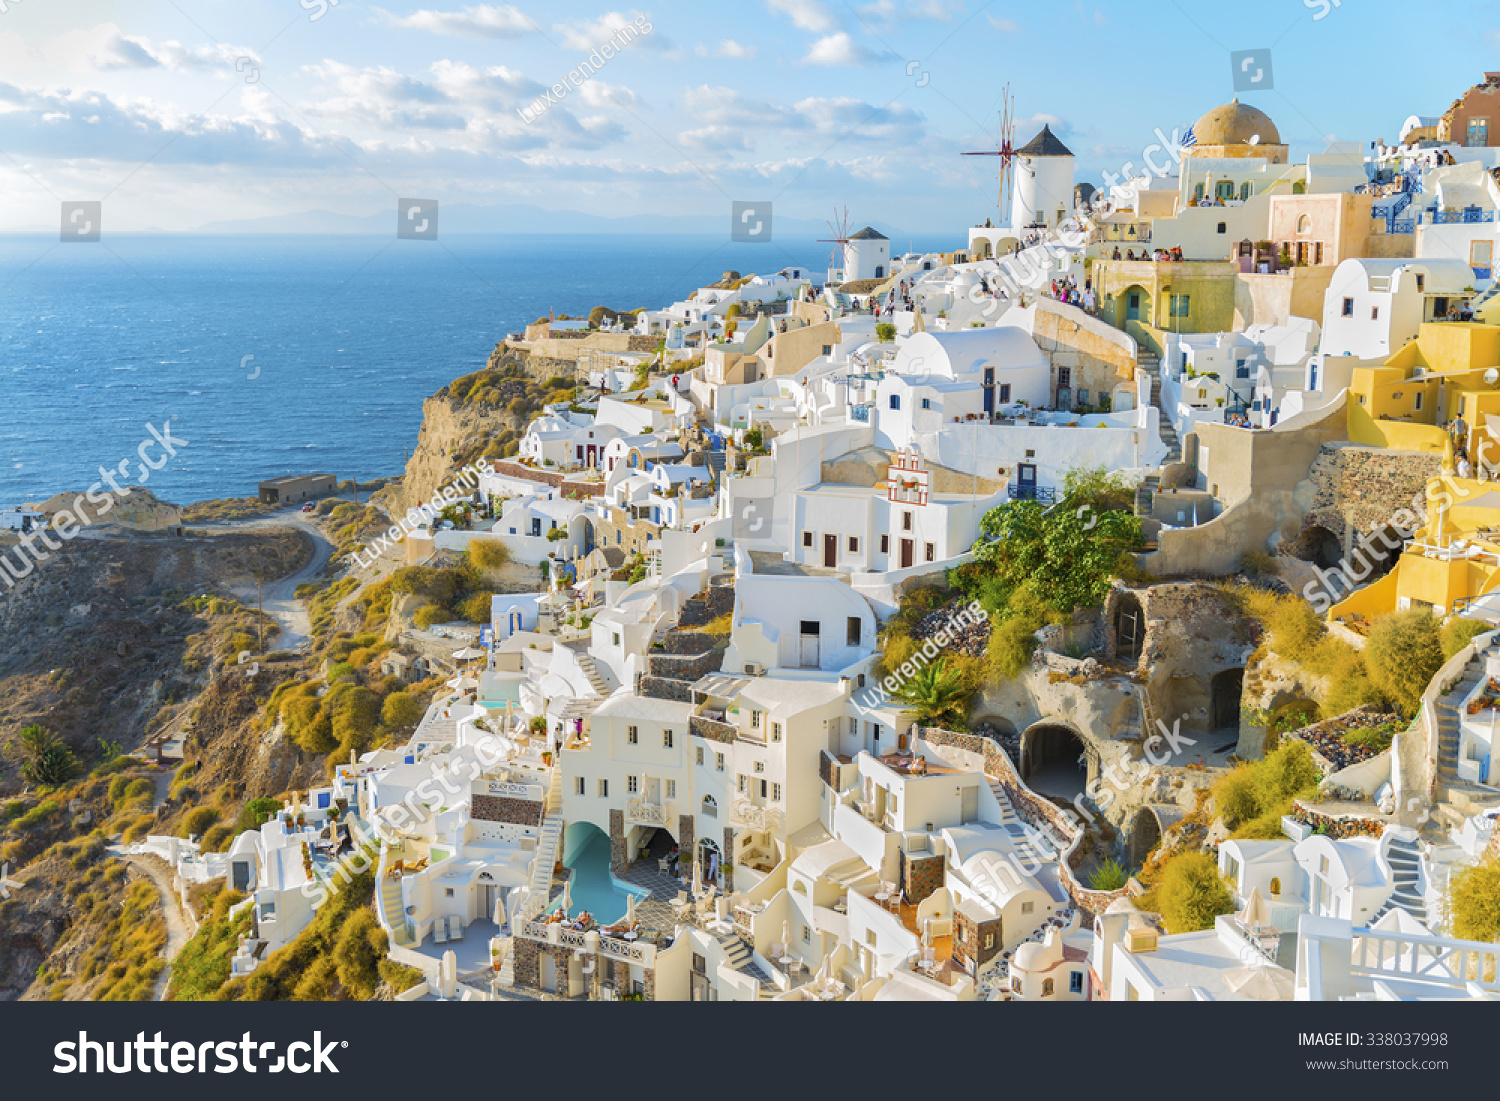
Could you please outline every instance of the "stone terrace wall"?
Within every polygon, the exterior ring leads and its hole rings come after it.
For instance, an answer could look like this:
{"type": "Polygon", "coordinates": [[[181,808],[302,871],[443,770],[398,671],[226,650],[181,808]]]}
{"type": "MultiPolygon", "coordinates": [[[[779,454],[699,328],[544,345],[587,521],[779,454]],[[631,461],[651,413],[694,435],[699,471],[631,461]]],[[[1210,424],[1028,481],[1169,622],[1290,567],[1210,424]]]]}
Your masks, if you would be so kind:
{"type": "Polygon", "coordinates": [[[562,473],[539,470],[514,461],[492,461],[492,468],[495,473],[504,476],[546,484],[560,490],[564,496],[602,496],[604,489],[604,483],[572,480],[562,473]]]}
{"type": "Polygon", "coordinates": [[[1308,471],[1315,493],[1304,519],[1304,527],[1321,526],[1338,536],[1347,555],[1356,534],[1387,525],[1398,509],[1411,507],[1413,501],[1424,502],[1427,481],[1440,473],[1441,455],[1391,450],[1347,444],[1325,443],[1308,471]]]}
{"type": "Polygon", "coordinates": [[[923,740],[935,745],[950,745],[982,756],[985,774],[998,780],[1018,814],[1031,826],[1056,837],[1067,845],[1059,855],[1060,876],[1069,895],[1080,908],[1094,915],[1103,913],[1110,903],[1126,894],[1124,889],[1108,892],[1091,890],[1079,882],[1069,860],[1083,839],[1083,833],[1063,810],[1031,790],[1024,782],[1003,748],[993,740],[976,735],[923,727],[919,733],[923,740]]]}

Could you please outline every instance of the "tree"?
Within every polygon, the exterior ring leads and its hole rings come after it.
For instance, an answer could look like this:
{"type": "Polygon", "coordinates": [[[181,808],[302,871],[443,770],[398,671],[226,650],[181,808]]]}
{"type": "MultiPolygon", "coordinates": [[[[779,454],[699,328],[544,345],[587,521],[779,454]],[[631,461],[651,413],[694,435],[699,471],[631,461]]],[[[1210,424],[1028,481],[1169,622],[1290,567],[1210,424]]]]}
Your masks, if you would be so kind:
{"type": "Polygon", "coordinates": [[[469,543],[466,552],[469,564],[475,570],[485,571],[502,569],[512,561],[511,551],[507,545],[498,539],[489,539],[473,538],[469,543]]]}
{"type": "Polygon", "coordinates": [[[403,691],[396,691],[387,696],[382,707],[381,721],[384,725],[393,729],[403,729],[414,727],[421,719],[423,712],[421,707],[413,696],[403,691]]]}
{"type": "Polygon", "coordinates": [[[949,728],[962,728],[965,724],[965,705],[972,692],[972,688],[962,670],[943,657],[920,669],[895,691],[895,698],[909,705],[916,711],[917,723],[922,726],[935,726],[949,728]]]}
{"type": "Polygon", "coordinates": [[[1365,651],[1366,662],[1374,685],[1387,696],[1402,714],[1409,718],[1417,712],[1423,692],[1444,661],[1440,622],[1427,608],[1418,607],[1384,616],[1374,622],[1365,651]]]}
{"type": "Polygon", "coordinates": [[[1048,508],[1034,500],[1009,501],[989,511],[980,522],[981,538],[972,549],[976,561],[989,570],[1002,595],[1013,591],[1030,579],[1051,609],[1066,614],[1100,604],[1109,589],[1110,580],[1118,571],[1125,555],[1142,547],[1140,520],[1125,510],[1097,510],[1082,491],[1048,508]]]}
{"type": "Polygon", "coordinates": [[[77,773],[79,766],[72,749],[54,733],[38,724],[28,724],[19,732],[14,749],[21,759],[20,768],[21,775],[28,783],[40,785],[55,785],[64,783],[77,773]]]}
{"type": "Polygon", "coordinates": [[[1479,863],[1455,874],[1450,883],[1447,904],[1447,922],[1451,936],[1461,939],[1490,942],[1500,936],[1500,857],[1490,856],[1479,863]]]}
{"type": "Polygon", "coordinates": [[[1444,626],[1441,636],[1444,660],[1452,657],[1467,646],[1474,637],[1492,630],[1493,626],[1485,622],[1465,617],[1454,617],[1444,626]]]}
{"type": "Polygon", "coordinates": [[[1155,891],[1157,909],[1161,913],[1168,933],[1175,934],[1197,931],[1213,927],[1215,917],[1233,912],[1233,901],[1228,889],[1220,875],[1214,858],[1206,852],[1192,851],[1178,854],[1169,861],[1162,872],[1155,891]]]}
{"type": "Polygon", "coordinates": [[[896,337],[896,328],[894,324],[890,322],[881,322],[876,325],[875,330],[878,341],[882,343],[889,343],[894,341],[896,337]]]}

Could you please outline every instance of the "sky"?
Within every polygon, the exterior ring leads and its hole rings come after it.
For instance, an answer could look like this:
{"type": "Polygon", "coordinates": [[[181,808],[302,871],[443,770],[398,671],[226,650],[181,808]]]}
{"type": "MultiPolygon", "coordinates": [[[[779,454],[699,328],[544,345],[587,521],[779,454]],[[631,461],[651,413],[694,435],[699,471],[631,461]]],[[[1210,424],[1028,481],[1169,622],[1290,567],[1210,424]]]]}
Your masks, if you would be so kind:
{"type": "Polygon", "coordinates": [[[1297,160],[1333,141],[1394,140],[1409,114],[1435,115],[1500,61],[1500,9],[1485,3],[1396,4],[1393,0],[1269,0],[1227,5],[1154,0],[1065,0],[1045,6],[1002,0],[778,0],[654,3],[643,8],[531,0],[510,4],[334,0],[0,0],[0,232],[56,226],[61,200],[101,200],[110,231],[188,231],[207,223],[320,210],[371,216],[412,195],[448,203],[521,204],[600,215],[725,213],[734,200],[773,202],[777,216],[820,219],[847,205],[854,224],[876,221],[916,233],[949,231],[996,214],[995,160],[959,154],[996,146],[1002,88],[1014,93],[1018,144],[1047,122],[1076,155],[1080,181],[1138,164],[1155,128],[1181,127],[1234,95],[1231,51],[1270,50],[1272,88],[1243,96],[1272,116],[1297,160]],[[574,68],[611,40],[619,46],[591,77],[574,68]]]}

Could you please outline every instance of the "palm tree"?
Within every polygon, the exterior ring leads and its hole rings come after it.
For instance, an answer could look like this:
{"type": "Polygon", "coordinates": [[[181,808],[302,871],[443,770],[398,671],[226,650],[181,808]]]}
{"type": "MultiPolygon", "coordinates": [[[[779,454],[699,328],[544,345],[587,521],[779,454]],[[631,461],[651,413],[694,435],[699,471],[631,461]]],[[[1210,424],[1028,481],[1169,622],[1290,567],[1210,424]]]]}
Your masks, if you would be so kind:
{"type": "Polygon", "coordinates": [[[21,758],[20,773],[27,782],[40,785],[56,785],[67,781],[77,772],[78,764],[73,752],[57,735],[37,724],[30,724],[20,730],[16,744],[16,749],[21,758]]]}
{"type": "Polygon", "coordinates": [[[972,692],[963,671],[943,658],[920,669],[893,694],[896,699],[912,706],[916,712],[918,724],[924,726],[964,727],[964,707],[972,692]]]}

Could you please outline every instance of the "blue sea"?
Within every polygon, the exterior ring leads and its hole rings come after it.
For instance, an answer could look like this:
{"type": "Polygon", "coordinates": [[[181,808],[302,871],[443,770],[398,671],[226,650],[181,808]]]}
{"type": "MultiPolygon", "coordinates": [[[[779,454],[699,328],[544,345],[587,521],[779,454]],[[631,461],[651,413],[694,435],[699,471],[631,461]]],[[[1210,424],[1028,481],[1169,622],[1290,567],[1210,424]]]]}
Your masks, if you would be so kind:
{"type": "MultiPolygon", "coordinates": [[[[254,494],[257,482],[273,476],[317,472],[364,479],[399,473],[420,429],[422,400],[454,378],[482,368],[499,339],[552,310],[580,316],[596,305],[658,308],[731,271],[768,273],[796,263],[823,272],[830,246],[808,239],[740,246],[709,236],[494,236],[455,237],[438,242],[398,241],[369,236],[106,236],[102,242],[60,244],[55,237],[0,237],[0,508],[86,488],[126,457],[137,471],[137,448],[170,417],[172,435],[189,443],[146,483],[160,498],[180,502],[254,494]]],[[[952,248],[952,240],[920,238],[892,243],[901,250],[952,248]]]]}

